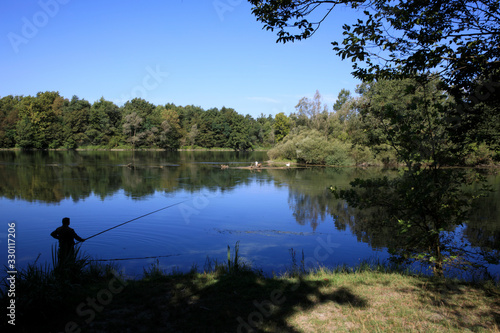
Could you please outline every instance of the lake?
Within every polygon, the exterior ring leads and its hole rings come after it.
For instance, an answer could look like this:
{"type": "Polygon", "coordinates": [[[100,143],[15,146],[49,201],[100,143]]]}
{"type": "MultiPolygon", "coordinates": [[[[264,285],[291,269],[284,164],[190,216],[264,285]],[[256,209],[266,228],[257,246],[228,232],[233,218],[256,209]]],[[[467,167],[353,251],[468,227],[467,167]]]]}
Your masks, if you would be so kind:
{"type": "MultiPolygon", "coordinates": [[[[16,223],[16,259],[18,268],[24,267],[30,262],[51,263],[51,250],[58,243],[49,234],[61,224],[61,218],[71,217],[71,225],[81,237],[86,238],[125,222],[140,218],[91,238],[82,244],[81,250],[95,259],[117,262],[128,277],[141,277],[143,269],[157,263],[167,271],[187,271],[194,266],[201,270],[210,263],[227,261],[227,246],[233,252],[235,244],[239,243],[239,254],[244,261],[267,273],[281,273],[292,266],[292,251],[299,265],[304,253],[306,267],[346,264],[352,266],[366,260],[385,261],[389,256],[387,252],[387,235],[379,230],[362,230],[345,204],[335,199],[328,189],[330,185],[345,187],[356,177],[392,176],[396,171],[378,169],[305,167],[253,170],[237,168],[268,160],[266,152],[221,152],[105,151],[40,151],[34,152],[0,151],[0,206],[4,228],[0,232],[2,243],[6,244],[8,223],[16,223]],[[229,169],[221,170],[220,164],[229,164],[229,169]]],[[[467,240],[471,247],[500,250],[500,175],[490,174],[487,181],[497,191],[482,200],[470,223],[459,230],[467,240]]],[[[490,266],[494,275],[500,272],[498,266],[490,266]]]]}

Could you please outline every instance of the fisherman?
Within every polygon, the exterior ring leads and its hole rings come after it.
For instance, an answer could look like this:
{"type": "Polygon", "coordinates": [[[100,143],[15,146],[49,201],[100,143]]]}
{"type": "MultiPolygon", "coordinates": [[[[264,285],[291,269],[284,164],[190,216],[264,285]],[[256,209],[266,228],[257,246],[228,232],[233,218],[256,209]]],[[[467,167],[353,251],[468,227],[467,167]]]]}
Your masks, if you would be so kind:
{"type": "Polygon", "coordinates": [[[59,251],[58,253],[59,263],[65,263],[68,259],[73,260],[75,256],[74,247],[75,243],[75,239],[80,242],[86,241],[75,233],[74,229],[69,227],[70,222],[70,218],[64,217],[62,220],[62,226],[53,231],[51,234],[52,237],[59,240],[59,251]]]}

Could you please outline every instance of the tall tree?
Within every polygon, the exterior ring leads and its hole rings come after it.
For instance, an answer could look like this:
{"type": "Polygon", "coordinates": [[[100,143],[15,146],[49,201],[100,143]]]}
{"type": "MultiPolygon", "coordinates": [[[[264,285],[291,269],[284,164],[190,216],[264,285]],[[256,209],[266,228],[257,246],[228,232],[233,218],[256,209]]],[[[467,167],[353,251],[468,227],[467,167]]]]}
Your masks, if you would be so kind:
{"type": "Polygon", "coordinates": [[[122,127],[123,133],[128,137],[127,141],[132,144],[134,148],[138,145],[140,145],[144,136],[140,130],[142,126],[144,119],[139,116],[135,111],[131,113],[126,115],[123,119],[123,123],[122,127]]]}
{"type": "Polygon", "coordinates": [[[328,116],[327,106],[322,103],[322,99],[321,95],[317,89],[312,100],[306,97],[301,98],[298,103],[295,107],[297,111],[299,118],[304,118],[307,122],[306,126],[314,129],[320,132],[327,133],[327,129],[325,125],[327,120],[328,116]]]}
{"type": "Polygon", "coordinates": [[[16,125],[19,120],[19,108],[22,97],[18,96],[13,96],[9,95],[0,99],[0,147],[7,148],[15,147],[16,125]]]}
{"type": "Polygon", "coordinates": [[[121,120],[121,116],[119,108],[112,101],[106,101],[102,96],[101,99],[93,103],[89,113],[89,124],[86,133],[93,145],[109,145],[113,137],[119,133],[119,128],[121,120]]]}
{"type": "Polygon", "coordinates": [[[166,109],[161,106],[161,116],[162,120],[158,136],[159,138],[158,146],[165,149],[170,149],[170,150],[179,148],[180,144],[179,140],[182,136],[180,122],[178,113],[173,109],[166,109]]]}
{"type": "Polygon", "coordinates": [[[246,117],[242,115],[233,110],[228,114],[229,118],[228,120],[231,128],[231,131],[227,140],[226,146],[233,149],[237,151],[244,151],[252,149],[252,143],[250,134],[251,126],[251,121],[254,120],[250,116],[246,117]]]}
{"type": "Polygon", "coordinates": [[[394,148],[400,161],[405,163],[406,167],[400,175],[393,179],[384,178],[380,179],[357,180],[351,183],[352,188],[345,190],[332,189],[338,196],[346,200],[353,207],[376,210],[375,219],[398,234],[398,240],[390,250],[396,259],[403,261],[419,261],[431,266],[435,275],[443,276],[446,265],[466,262],[465,252],[454,244],[448,233],[466,221],[476,194],[463,189],[464,185],[470,185],[481,178],[459,169],[443,169],[442,167],[456,163],[462,159],[463,148],[455,144],[446,129],[448,110],[454,107],[453,101],[442,91],[438,80],[427,83],[407,79],[403,80],[380,81],[372,84],[364,89],[364,105],[361,109],[361,115],[366,129],[370,130],[370,142],[375,145],[388,144],[394,148]]]}
{"type": "Polygon", "coordinates": [[[333,110],[338,112],[339,111],[340,111],[342,107],[348,100],[352,98],[351,95],[350,91],[346,89],[341,89],[341,90],[338,95],[337,99],[334,105],[333,106],[333,110]]]}
{"type": "Polygon", "coordinates": [[[20,120],[17,125],[16,130],[16,141],[21,148],[35,148],[39,149],[54,148],[59,147],[59,136],[61,132],[61,127],[58,118],[60,101],[60,96],[58,92],[39,92],[36,97],[29,96],[22,99],[19,112],[19,116],[20,120]]]}
{"type": "Polygon", "coordinates": [[[279,113],[275,115],[275,116],[273,128],[274,128],[274,134],[275,138],[278,143],[283,140],[284,137],[287,136],[290,131],[290,121],[288,117],[282,112],[279,113]]]}
{"type": "Polygon", "coordinates": [[[73,96],[70,102],[66,102],[63,108],[63,121],[65,141],[65,146],[68,148],[75,148],[82,145],[90,143],[89,138],[86,133],[89,125],[89,115],[91,104],[87,101],[83,99],[79,99],[78,96],[73,96]]]}

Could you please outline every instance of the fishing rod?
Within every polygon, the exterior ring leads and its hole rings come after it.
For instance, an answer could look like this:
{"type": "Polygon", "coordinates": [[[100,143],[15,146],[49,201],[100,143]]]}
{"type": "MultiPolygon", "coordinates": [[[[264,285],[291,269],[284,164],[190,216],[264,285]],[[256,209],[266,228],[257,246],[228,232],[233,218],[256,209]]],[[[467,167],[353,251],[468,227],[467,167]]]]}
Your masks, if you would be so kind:
{"type": "Polygon", "coordinates": [[[189,200],[183,200],[185,201],[178,202],[174,204],[172,204],[156,210],[143,215],[132,219],[112,227],[93,235],[84,239],[85,241],[92,238],[111,230],[121,226],[139,219],[158,212],[166,209],[180,204],[189,200]]]}

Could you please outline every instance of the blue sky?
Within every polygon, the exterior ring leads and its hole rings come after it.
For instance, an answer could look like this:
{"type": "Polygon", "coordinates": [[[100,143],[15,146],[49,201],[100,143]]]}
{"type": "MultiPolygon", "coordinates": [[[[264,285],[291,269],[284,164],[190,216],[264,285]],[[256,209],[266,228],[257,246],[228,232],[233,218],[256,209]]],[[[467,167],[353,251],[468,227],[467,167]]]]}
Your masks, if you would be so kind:
{"type": "Polygon", "coordinates": [[[102,97],[121,105],[135,97],[140,97],[157,105],[169,103],[200,106],[205,109],[224,106],[233,108],[239,113],[254,116],[295,112],[295,106],[301,97],[312,97],[317,89],[331,109],[341,88],[348,88],[352,93],[359,82],[351,76],[351,61],[343,61],[335,54],[330,43],[335,40],[341,40],[341,25],[355,19],[356,13],[342,9],[331,15],[319,31],[309,40],[277,45],[275,33],[263,30],[261,25],[251,13],[251,6],[247,1],[235,0],[102,1],[88,0],[13,0],[0,3],[0,97],[8,95],[34,95],[40,91],[58,91],[67,99],[75,95],[92,103],[102,97]]]}

